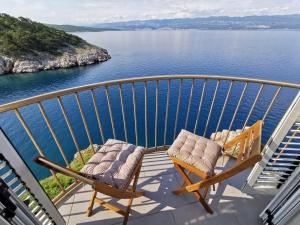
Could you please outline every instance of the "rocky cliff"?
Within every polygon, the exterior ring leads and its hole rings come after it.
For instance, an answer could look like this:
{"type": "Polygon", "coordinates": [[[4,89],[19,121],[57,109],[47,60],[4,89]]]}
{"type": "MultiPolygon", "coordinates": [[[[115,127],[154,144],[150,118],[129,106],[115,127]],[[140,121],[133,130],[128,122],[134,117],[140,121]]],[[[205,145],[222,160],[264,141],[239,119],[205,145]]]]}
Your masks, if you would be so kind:
{"type": "Polygon", "coordinates": [[[43,70],[48,70],[62,68],[68,68],[72,67],[77,66],[87,65],[99,62],[103,62],[111,58],[106,49],[99,48],[88,45],[79,47],[70,47],[62,49],[62,54],[58,56],[54,56],[46,53],[39,53],[38,56],[33,56],[29,55],[25,58],[24,56],[19,58],[0,55],[0,74],[11,73],[16,73],[37,72],[43,70]]]}
{"type": "Polygon", "coordinates": [[[54,28],[49,27],[37,22],[32,21],[29,19],[20,17],[18,18],[12,17],[6,14],[0,14],[0,74],[11,73],[37,72],[37,71],[71,67],[91,64],[108,60],[110,57],[108,53],[105,49],[91,45],[79,37],[54,28]]]}

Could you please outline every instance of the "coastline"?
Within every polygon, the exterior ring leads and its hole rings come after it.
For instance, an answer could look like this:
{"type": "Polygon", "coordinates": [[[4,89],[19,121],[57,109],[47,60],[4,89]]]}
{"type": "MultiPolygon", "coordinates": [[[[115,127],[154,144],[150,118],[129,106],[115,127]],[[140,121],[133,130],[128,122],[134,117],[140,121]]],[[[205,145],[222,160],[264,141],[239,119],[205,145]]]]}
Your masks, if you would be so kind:
{"type": "Polygon", "coordinates": [[[69,68],[73,67],[93,64],[106,61],[111,58],[106,49],[101,48],[87,44],[79,46],[71,46],[71,45],[66,48],[61,49],[59,55],[54,55],[44,52],[39,52],[35,55],[29,55],[18,57],[3,56],[2,54],[0,57],[0,75],[7,74],[22,73],[26,73],[37,72],[45,70],[51,70],[63,68],[69,68]]]}

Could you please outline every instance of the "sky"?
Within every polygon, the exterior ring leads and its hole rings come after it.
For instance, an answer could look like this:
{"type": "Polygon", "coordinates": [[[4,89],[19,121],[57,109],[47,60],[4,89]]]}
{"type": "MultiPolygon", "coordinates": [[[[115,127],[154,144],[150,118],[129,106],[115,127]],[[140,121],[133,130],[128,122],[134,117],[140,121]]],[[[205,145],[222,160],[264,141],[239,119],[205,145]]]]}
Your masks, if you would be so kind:
{"type": "Polygon", "coordinates": [[[259,15],[269,15],[300,14],[300,0],[0,0],[0,12],[9,14],[16,17],[20,16],[44,23],[84,25],[99,23],[136,20],[159,19],[204,17],[213,16],[236,16],[259,15]]]}

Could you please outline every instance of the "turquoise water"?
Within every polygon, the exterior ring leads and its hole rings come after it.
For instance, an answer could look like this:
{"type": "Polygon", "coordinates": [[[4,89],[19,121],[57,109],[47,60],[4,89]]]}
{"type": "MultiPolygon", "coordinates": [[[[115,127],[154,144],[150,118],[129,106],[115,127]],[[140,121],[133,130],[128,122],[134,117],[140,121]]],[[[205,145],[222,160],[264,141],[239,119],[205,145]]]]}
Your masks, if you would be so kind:
{"type": "MultiPolygon", "coordinates": [[[[210,31],[188,30],[177,30],[173,31],[122,31],[91,33],[76,33],[89,42],[107,49],[113,58],[105,63],[90,66],[28,74],[8,75],[0,76],[0,104],[47,92],[80,85],[115,79],[153,75],[168,74],[208,74],[241,76],[299,83],[300,79],[300,32],[296,31],[210,31]]],[[[0,116],[0,124],[17,149],[38,177],[43,178],[49,173],[32,163],[32,158],[38,153],[18,123],[13,113],[5,113],[0,116]]],[[[39,139],[39,143],[48,157],[63,163],[62,157],[58,157],[58,150],[35,105],[20,110],[32,128],[33,134],[39,139]],[[38,116],[32,118],[33,114],[38,116]]],[[[50,100],[44,103],[45,108],[69,159],[73,157],[76,150],[56,101],[50,100]]],[[[81,148],[88,147],[88,140],[83,130],[83,126],[75,100],[71,95],[63,98],[65,104],[81,148]]],[[[274,109],[266,121],[264,136],[265,140],[272,131],[296,92],[284,90],[282,97],[274,104],[274,109]]],[[[94,142],[101,143],[96,121],[95,113],[91,107],[92,103],[88,92],[80,95],[94,142]]],[[[145,144],[145,138],[143,134],[143,102],[143,85],[137,85],[138,123],[140,145],[145,144]]],[[[150,83],[148,88],[149,92],[149,135],[150,145],[153,145],[154,127],[154,87],[155,83],[150,83]]],[[[236,121],[233,127],[238,128],[243,124],[243,113],[247,112],[247,107],[253,101],[255,92],[258,88],[250,85],[245,101],[242,105],[236,121]]],[[[163,131],[166,96],[166,82],[161,82],[159,88],[159,96],[161,105],[159,109],[159,131],[163,131]]],[[[170,92],[175,96],[171,104],[170,124],[168,128],[168,143],[172,142],[173,121],[175,120],[175,111],[177,100],[179,82],[174,82],[174,89],[170,92]]],[[[233,96],[228,109],[225,113],[225,118],[221,125],[221,129],[227,128],[230,122],[226,117],[230,118],[242,87],[237,84],[233,90],[233,96]]],[[[178,130],[183,127],[191,81],[186,81],[183,86],[182,109],[179,117],[178,130]]],[[[274,89],[266,89],[264,96],[256,110],[256,114],[251,118],[250,123],[255,121],[263,113],[268,102],[274,93],[274,89]]],[[[202,86],[201,82],[196,83],[195,94],[188,128],[192,129],[200,94],[202,86]]],[[[114,117],[116,121],[122,121],[119,102],[115,100],[119,93],[110,88],[114,117]]],[[[104,128],[107,138],[112,136],[107,105],[100,106],[102,120],[106,121],[104,128]]],[[[124,90],[127,111],[131,111],[132,96],[130,92],[130,87],[125,85],[124,90]]],[[[117,138],[124,139],[123,124],[116,122],[117,138]]],[[[217,98],[221,103],[229,84],[223,84],[217,98]]],[[[215,129],[218,117],[218,112],[211,121],[208,134],[215,129]]],[[[127,126],[129,130],[134,130],[133,121],[133,115],[129,113],[127,126]]],[[[99,102],[106,102],[103,90],[98,90],[97,95],[99,102]]],[[[197,129],[198,134],[203,134],[204,120],[197,129]]],[[[134,132],[130,132],[129,141],[135,143],[134,132]]],[[[211,81],[208,85],[208,91],[215,87],[215,83],[211,81]]],[[[158,143],[163,144],[163,134],[159,133],[158,143]]],[[[208,113],[209,105],[205,105],[203,115],[208,113]]],[[[220,112],[222,105],[218,104],[214,110],[220,112]]],[[[213,91],[209,91],[206,98],[211,99],[213,91]]]]}

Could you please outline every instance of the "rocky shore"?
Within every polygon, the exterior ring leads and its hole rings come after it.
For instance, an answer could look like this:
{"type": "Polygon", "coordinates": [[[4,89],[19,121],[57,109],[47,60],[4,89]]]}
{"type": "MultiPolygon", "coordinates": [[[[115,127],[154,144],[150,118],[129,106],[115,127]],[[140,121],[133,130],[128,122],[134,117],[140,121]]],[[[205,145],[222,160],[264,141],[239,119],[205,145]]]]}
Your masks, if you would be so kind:
{"type": "Polygon", "coordinates": [[[87,44],[77,47],[71,46],[64,48],[60,50],[60,54],[54,55],[48,53],[38,52],[35,56],[31,55],[23,56],[19,58],[15,57],[11,57],[3,55],[0,55],[0,74],[13,73],[24,73],[37,72],[43,70],[49,70],[63,68],[67,68],[92,64],[106,61],[111,58],[107,51],[107,50],[87,44]]]}

